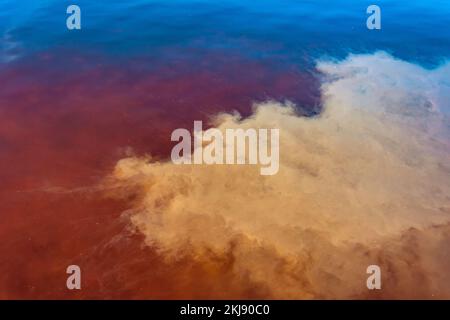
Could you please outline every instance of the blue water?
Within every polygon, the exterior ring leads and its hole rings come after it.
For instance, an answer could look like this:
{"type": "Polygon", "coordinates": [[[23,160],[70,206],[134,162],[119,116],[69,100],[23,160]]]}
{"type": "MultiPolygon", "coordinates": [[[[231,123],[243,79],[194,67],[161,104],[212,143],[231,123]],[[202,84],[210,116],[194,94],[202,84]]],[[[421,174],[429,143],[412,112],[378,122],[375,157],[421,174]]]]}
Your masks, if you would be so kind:
{"type": "Polygon", "coordinates": [[[214,52],[233,55],[237,54],[255,60],[268,60],[302,66],[322,57],[342,58],[351,53],[361,53],[384,50],[399,58],[431,67],[441,63],[450,56],[450,0],[422,0],[414,1],[380,0],[376,1],[336,0],[297,1],[291,0],[227,0],[223,1],[189,0],[167,0],[163,1],[147,0],[99,0],[95,1],[79,0],[66,1],[50,0],[0,0],[0,61],[7,63],[38,53],[64,49],[65,54],[99,54],[117,59],[139,56],[168,60],[188,57],[200,61],[204,55],[214,52]],[[82,12],[82,30],[69,31],[66,27],[66,9],[69,4],[78,4],[82,12]],[[366,7],[371,4],[380,5],[382,16],[382,30],[368,30],[366,26],[366,7]]]}

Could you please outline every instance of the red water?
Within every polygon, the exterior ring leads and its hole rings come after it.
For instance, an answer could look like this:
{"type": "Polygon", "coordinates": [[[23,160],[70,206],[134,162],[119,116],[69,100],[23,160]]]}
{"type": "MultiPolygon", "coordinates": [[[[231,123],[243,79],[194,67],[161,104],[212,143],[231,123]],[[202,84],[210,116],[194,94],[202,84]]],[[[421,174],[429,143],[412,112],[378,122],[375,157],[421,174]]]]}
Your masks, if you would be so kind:
{"type": "Polygon", "coordinates": [[[0,248],[0,298],[38,299],[53,298],[227,298],[264,297],[263,289],[240,285],[227,268],[227,261],[201,262],[183,260],[175,263],[166,263],[149,247],[144,245],[143,237],[128,231],[128,220],[120,214],[130,206],[127,200],[114,200],[88,188],[96,185],[111,172],[117,160],[124,157],[127,149],[132,148],[136,154],[149,153],[158,157],[167,157],[171,149],[170,136],[172,130],[182,127],[191,129],[194,120],[204,120],[221,111],[237,110],[246,115],[250,114],[252,102],[269,98],[288,99],[310,106],[317,104],[318,86],[313,77],[290,67],[268,68],[265,63],[250,62],[239,58],[219,55],[207,57],[199,64],[183,60],[155,65],[144,59],[136,59],[125,64],[109,64],[99,57],[60,58],[47,54],[11,66],[0,74],[0,248]],[[66,267],[72,264],[80,265],[82,272],[82,290],[69,291],[66,287],[66,267]]]}

